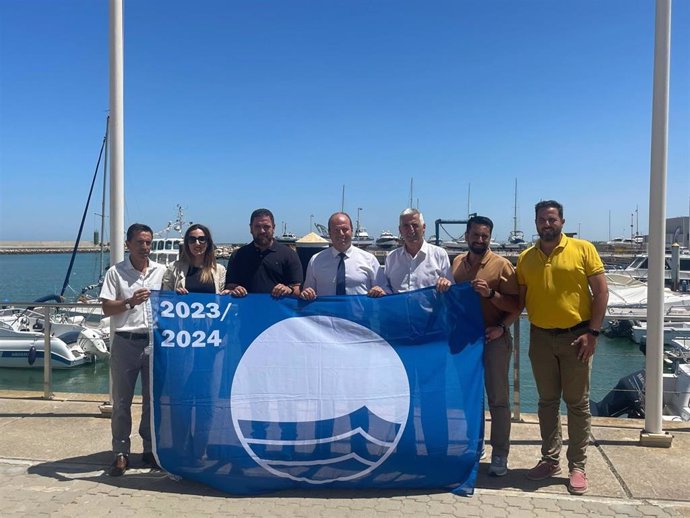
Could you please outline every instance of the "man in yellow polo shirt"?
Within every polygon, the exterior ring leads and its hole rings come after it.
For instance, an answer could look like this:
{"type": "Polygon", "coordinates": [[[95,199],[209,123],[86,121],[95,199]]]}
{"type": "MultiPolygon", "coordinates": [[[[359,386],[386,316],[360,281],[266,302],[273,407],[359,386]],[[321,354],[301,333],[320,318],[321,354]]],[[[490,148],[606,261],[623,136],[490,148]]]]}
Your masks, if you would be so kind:
{"type": "Polygon", "coordinates": [[[542,480],[560,474],[559,457],[562,445],[562,437],[559,408],[561,396],[567,407],[569,444],[567,454],[569,473],[568,491],[579,496],[587,491],[588,485],[585,469],[587,445],[589,441],[591,418],[589,398],[591,365],[608,299],[608,293],[603,264],[594,246],[586,241],[565,236],[562,232],[564,222],[562,204],[549,200],[537,203],[535,207],[537,231],[540,238],[534,246],[524,251],[518,259],[517,270],[521,306],[526,307],[531,326],[529,355],[539,396],[538,414],[542,441],[541,458],[538,464],[527,473],[527,479],[542,480]]]}

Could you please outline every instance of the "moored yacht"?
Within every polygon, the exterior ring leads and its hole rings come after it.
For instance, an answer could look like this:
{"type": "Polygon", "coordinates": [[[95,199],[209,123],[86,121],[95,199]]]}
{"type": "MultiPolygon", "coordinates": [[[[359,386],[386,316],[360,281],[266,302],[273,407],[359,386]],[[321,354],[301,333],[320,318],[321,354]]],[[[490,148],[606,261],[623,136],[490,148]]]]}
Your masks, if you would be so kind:
{"type": "Polygon", "coordinates": [[[180,258],[180,250],[183,245],[183,236],[187,225],[184,219],[182,206],[177,204],[177,216],[175,221],[170,221],[164,229],[154,234],[151,247],[151,251],[149,256],[152,261],[167,266],[180,258]]]}
{"type": "Polygon", "coordinates": [[[384,230],[376,240],[375,244],[379,248],[385,249],[394,247],[398,246],[399,241],[398,237],[393,235],[390,231],[384,230]]]}
{"type": "MultiPolygon", "coordinates": [[[[636,255],[630,265],[622,270],[635,279],[646,280],[648,273],[648,253],[636,255]]],[[[681,254],[680,257],[679,279],[681,282],[685,280],[687,285],[690,281],[690,255],[685,254],[681,254]]],[[[665,254],[665,277],[667,284],[671,279],[671,262],[672,258],[671,254],[665,254]]]]}

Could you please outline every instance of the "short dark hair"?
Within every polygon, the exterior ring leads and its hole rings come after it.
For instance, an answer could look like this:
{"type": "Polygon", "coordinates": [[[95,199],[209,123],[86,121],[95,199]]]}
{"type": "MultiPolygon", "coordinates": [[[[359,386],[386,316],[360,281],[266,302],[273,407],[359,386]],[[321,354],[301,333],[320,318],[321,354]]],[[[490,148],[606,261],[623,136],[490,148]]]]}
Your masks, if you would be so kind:
{"type": "Polygon", "coordinates": [[[493,231],[493,226],[494,226],[493,222],[490,218],[483,216],[472,216],[467,222],[467,232],[469,232],[471,227],[473,224],[480,225],[488,226],[491,234],[493,231]]]}
{"type": "Polygon", "coordinates": [[[332,214],[329,218],[328,223],[328,229],[330,232],[331,226],[331,222],[333,218],[337,216],[342,215],[346,216],[349,221],[351,229],[354,230],[354,229],[351,218],[348,213],[342,212],[337,212],[332,214]]]}
{"type": "Polygon", "coordinates": [[[141,232],[146,232],[150,233],[153,238],[153,232],[151,228],[147,225],[139,223],[134,223],[128,228],[126,238],[127,241],[131,241],[135,235],[141,232]]]}
{"type": "Polygon", "coordinates": [[[535,206],[535,219],[538,215],[539,211],[545,208],[557,208],[558,212],[560,218],[563,219],[563,206],[558,202],[554,200],[545,200],[538,202],[535,206]]]}
{"type": "Polygon", "coordinates": [[[269,217],[271,221],[273,226],[275,226],[275,222],[274,217],[272,213],[269,209],[264,208],[260,208],[253,211],[250,218],[250,227],[254,220],[254,219],[264,217],[269,217]]]}

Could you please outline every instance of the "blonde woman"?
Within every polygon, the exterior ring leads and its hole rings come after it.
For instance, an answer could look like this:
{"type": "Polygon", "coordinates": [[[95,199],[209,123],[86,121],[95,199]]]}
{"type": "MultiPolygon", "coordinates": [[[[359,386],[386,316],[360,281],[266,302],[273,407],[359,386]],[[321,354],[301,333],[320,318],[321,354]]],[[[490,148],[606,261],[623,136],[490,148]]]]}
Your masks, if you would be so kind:
{"type": "Polygon", "coordinates": [[[186,294],[191,292],[202,293],[220,293],[224,287],[226,271],[225,267],[216,262],[214,246],[210,231],[206,226],[199,224],[193,224],[186,230],[180,259],[169,266],[163,278],[161,290],[173,290],[180,294],[186,294]]]}

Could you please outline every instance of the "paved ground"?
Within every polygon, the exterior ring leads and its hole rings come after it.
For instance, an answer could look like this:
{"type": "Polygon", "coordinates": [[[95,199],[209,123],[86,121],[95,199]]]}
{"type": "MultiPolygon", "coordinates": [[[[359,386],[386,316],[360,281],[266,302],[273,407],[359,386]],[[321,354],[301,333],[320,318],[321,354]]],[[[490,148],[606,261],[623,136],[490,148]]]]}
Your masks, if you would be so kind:
{"type": "MultiPolygon", "coordinates": [[[[582,498],[567,494],[565,477],[557,477],[544,482],[530,482],[523,475],[538,459],[538,427],[534,416],[523,416],[525,421],[514,424],[509,476],[498,479],[486,476],[487,461],[482,461],[475,496],[459,497],[447,492],[343,491],[323,490],[279,493],[261,497],[239,498],[187,481],[174,479],[162,473],[134,466],[121,478],[112,478],[103,474],[111,459],[109,448],[109,420],[100,416],[98,405],[101,397],[59,393],[54,401],[44,401],[34,394],[0,390],[0,516],[171,516],[207,516],[218,515],[251,517],[270,516],[338,517],[401,516],[509,516],[513,518],[539,516],[690,516],[690,423],[670,423],[667,428],[674,436],[671,449],[639,447],[639,434],[644,422],[612,419],[595,419],[589,453],[588,473],[592,490],[582,498]]],[[[140,439],[134,437],[134,451],[140,451],[140,439]]]]}

